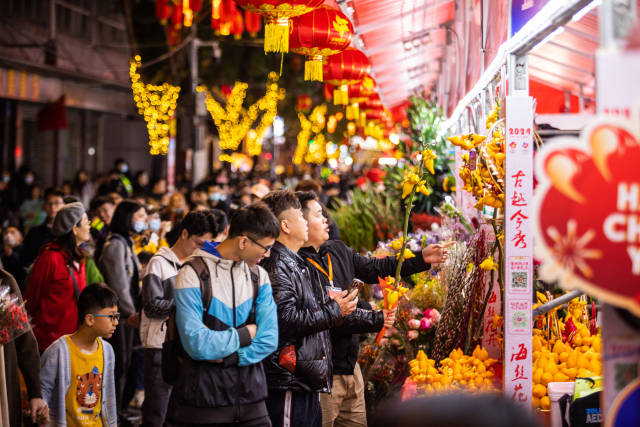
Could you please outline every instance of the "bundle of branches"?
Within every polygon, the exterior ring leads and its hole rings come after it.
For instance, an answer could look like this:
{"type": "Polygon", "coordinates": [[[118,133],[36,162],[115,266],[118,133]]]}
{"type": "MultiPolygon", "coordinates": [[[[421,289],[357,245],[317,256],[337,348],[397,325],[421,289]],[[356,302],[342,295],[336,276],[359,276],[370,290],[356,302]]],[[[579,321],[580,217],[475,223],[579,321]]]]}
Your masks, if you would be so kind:
{"type": "Polygon", "coordinates": [[[331,211],[331,216],[335,221],[341,233],[341,237],[345,244],[358,251],[365,252],[374,250],[378,242],[390,239],[398,235],[402,227],[402,217],[399,203],[395,202],[393,198],[386,192],[379,192],[371,188],[365,191],[355,189],[351,195],[351,204],[340,202],[337,208],[331,211]]]}
{"type": "Polygon", "coordinates": [[[474,341],[473,334],[480,319],[480,314],[483,305],[485,272],[479,266],[489,253],[486,247],[484,231],[479,231],[470,242],[468,246],[456,245],[454,250],[450,251],[450,259],[441,272],[441,282],[446,283],[448,288],[447,295],[441,318],[436,330],[431,357],[438,362],[448,356],[453,349],[463,347],[467,355],[474,341]]]}

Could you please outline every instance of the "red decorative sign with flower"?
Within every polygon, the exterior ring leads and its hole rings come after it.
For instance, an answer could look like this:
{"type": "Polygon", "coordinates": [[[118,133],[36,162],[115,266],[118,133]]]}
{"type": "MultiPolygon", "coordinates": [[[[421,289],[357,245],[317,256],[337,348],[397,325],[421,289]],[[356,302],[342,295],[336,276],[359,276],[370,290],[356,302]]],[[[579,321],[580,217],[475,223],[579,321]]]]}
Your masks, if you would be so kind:
{"type": "Polygon", "coordinates": [[[640,139],[637,132],[637,124],[607,117],[596,122],[584,131],[581,138],[550,143],[542,150],[536,161],[536,174],[540,182],[536,195],[536,253],[543,261],[540,272],[542,279],[557,280],[566,288],[578,288],[605,301],[640,315],[640,152],[640,139]]]}

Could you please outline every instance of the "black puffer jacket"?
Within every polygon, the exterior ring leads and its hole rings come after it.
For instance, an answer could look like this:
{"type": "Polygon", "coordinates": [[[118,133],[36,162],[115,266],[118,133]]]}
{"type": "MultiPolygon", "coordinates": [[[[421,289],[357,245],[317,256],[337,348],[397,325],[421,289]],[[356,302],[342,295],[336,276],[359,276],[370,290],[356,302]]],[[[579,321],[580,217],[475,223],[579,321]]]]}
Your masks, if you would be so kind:
{"type": "Polygon", "coordinates": [[[320,288],[318,279],[312,280],[309,275],[318,273],[306,266],[304,260],[277,241],[272,248],[270,257],[263,261],[263,266],[269,274],[278,313],[279,342],[277,351],[263,361],[270,389],[315,392],[330,392],[332,374],[329,329],[338,324],[342,318],[339,305],[327,297],[325,291],[320,288]],[[295,347],[296,362],[294,373],[286,369],[279,363],[282,350],[291,344],[295,347]]]}
{"type": "MultiPolygon", "coordinates": [[[[329,240],[322,245],[318,252],[312,247],[302,248],[298,254],[305,259],[310,270],[317,271],[306,259],[311,258],[328,272],[327,254],[331,255],[333,270],[333,278],[334,286],[346,290],[355,277],[367,283],[377,283],[379,277],[394,276],[398,260],[392,256],[379,259],[362,256],[338,240],[329,240]]],[[[384,320],[382,311],[371,311],[369,304],[363,301],[359,301],[357,310],[345,318],[340,325],[331,330],[331,339],[333,354],[333,373],[340,375],[353,375],[355,364],[358,358],[359,348],[359,334],[381,331],[384,320]]],[[[429,269],[430,265],[425,263],[420,252],[416,252],[414,258],[405,260],[401,272],[402,276],[406,276],[429,269]]],[[[317,274],[325,288],[328,284],[328,279],[323,273],[317,274]]]]}

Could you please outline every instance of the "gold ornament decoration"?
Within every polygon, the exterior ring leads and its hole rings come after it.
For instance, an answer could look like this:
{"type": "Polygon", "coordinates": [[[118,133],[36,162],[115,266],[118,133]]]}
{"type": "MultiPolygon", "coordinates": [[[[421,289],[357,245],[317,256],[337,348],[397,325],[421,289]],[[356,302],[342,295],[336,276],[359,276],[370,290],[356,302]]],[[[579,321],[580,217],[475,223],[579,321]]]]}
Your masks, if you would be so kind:
{"type": "Polygon", "coordinates": [[[204,86],[198,86],[197,91],[206,93],[206,107],[213,119],[218,130],[220,141],[220,149],[225,150],[236,150],[242,141],[247,135],[251,127],[258,118],[261,111],[265,112],[256,132],[255,138],[250,142],[253,152],[257,151],[256,144],[261,146],[263,133],[271,123],[277,113],[277,101],[284,99],[284,89],[280,89],[277,83],[278,77],[275,72],[270,72],[268,78],[265,95],[245,110],[242,105],[246,96],[247,84],[242,82],[235,83],[225,107],[221,106],[204,86]]]}
{"type": "Polygon", "coordinates": [[[301,126],[301,130],[298,134],[297,139],[297,146],[294,155],[294,164],[299,165],[304,161],[320,164],[326,159],[326,141],[322,131],[325,125],[325,118],[327,106],[325,104],[314,107],[308,118],[301,112],[297,113],[301,126]]]}
{"type": "Polygon", "coordinates": [[[141,65],[141,57],[137,54],[130,62],[130,67],[129,72],[134,100],[138,109],[138,113],[143,116],[146,123],[149,137],[150,154],[155,155],[166,155],[168,152],[169,141],[170,123],[175,111],[180,91],[180,87],[171,85],[167,83],[160,85],[145,84],[137,70],[141,65]]]}

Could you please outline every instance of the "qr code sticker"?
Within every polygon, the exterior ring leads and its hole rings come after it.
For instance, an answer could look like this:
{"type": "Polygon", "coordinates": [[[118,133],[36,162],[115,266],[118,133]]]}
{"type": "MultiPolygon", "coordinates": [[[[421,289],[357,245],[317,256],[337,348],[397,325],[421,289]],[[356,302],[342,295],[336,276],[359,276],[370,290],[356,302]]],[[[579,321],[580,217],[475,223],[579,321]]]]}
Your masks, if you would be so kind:
{"type": "Polygon", "coordinates": [[[527,286],[527,272],[522,271],[519,271],[515,272],[511,272],[511,288],[514,289],[525,289],[527,286]]]}

